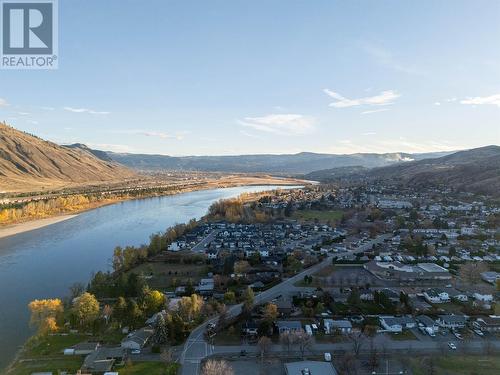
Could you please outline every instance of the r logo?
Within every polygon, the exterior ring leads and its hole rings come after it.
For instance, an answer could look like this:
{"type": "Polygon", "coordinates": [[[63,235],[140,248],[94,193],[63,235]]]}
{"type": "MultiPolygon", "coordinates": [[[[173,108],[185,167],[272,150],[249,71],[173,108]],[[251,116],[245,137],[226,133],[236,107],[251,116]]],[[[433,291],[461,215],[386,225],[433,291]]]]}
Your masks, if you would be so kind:
{"type": "Polygon", "coordinates": [[[53,55],[54,33],[53,4],[51,1],[39,2],[12,2],[8,1],[2,2],[2,32],[3,36],[2,43],[3,49],[2,51],[3,55],[53,55]]]}

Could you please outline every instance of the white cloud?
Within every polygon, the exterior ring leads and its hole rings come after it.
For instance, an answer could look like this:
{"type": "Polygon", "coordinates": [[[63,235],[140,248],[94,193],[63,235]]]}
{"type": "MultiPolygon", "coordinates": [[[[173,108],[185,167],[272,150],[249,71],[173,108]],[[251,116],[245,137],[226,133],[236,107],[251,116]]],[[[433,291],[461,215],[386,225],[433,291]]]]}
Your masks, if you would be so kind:
{"type": "Polygon", "coordinates": [[[77,113],[86,113],[96,115],[107,115],[111,113],[107,111],[97,111],[90,109],[84,108],[64,107],[63,109],[70,112],[77,113]]]}
{"type": "Polygon", "coordinates": [[[134,133],[137,134],[146,136],[164,139],[175,139],[180,140],[184,139],[184,134],[186,133],[178,133],[174,134],[174,135],[161,132],[151,131],[138,131],[134,133]]]}
{"type": "Polygon", "coordinates": [[[379,64],[385,67],[401,72],[413,75],[420,75],[424,74],[422,71],[413,65],[401,62],[400,60],[393,55],[393,53],[388,50],[376,45],[368,43],[364,43],[362,47],[366,53],[367,53],[379,64]]]}
{"type": "Polygon", "coordinates": [[[435,102],[434,105],[439,106],[442,104],[439,102],[435,102]]]}
{"type": "Polygon", "coordinates": [[[362,133],[362,135],[366,136],[375,135],[378,133],[374,132],[364,132],[366,133],[362,133]]]}
{"type": "Polygon", "coordinates": [[[446,99],[446,102],[453,102],[457,101],[457,98],[454,97],[446,99]]]}
{"type": "Polygon", "coordinates": [[[1,98],[0,99],[0,107],[10,106],[9,105],[9,104],[5,99],[1,98]]]}
{"type": "Polygon", "coordinates": [[[499,107],[500,107],[500,94],[496,94],[494,95],[483,97],[470,97],[466,99],[460,101],[461,104],[470,105],[495,105],[499,107]]]}
{"type": "Polygon", "coordinates": [[[395,99],[400,98],[398,97],[402,96],[393,90],[389,90],[383,91],[380,94],[372,96],[359,98],[355,99],[350,99],[345,97],[340,94],[329,89],[324,89],[323,92],[332,98],[336,100],[328,105],[337,108],[343,108],[355,106],[365,105],[376,106],[380,106],[393,104],[395,99]]]}
{"type": "Polygon", "coordinates": [[[369,110],[361,112],[361,114],[366,115],[364,114],[369,114],[388,111],[391,109],[385,108],[380,108],[382,109],[369,110]]]}
{"type": "Polygon", "coordinates": [[[252,128],[259,131],[283,135],[302,135],[311,133],[314,129],[315,119],[311,117],[304,116],[299,114],[271,114],[260,117],[247,117],[237,122],[243,126],[252,128]]]}
{"type": "Polygon", "coordinates": [[[115,144],[90,143],[86,144],[91,148],[105,151],[109,151],[121,153],[127,153],[134,152],[133,148],[127,145],[115,144]]]}

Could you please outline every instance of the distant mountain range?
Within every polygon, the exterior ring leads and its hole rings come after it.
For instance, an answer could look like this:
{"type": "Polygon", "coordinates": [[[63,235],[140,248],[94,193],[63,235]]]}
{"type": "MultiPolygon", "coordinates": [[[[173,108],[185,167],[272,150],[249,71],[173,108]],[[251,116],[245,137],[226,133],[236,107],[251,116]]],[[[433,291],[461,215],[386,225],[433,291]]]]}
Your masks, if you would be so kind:
{"type": "Polygon", "coordinates": [[[19,131],[0,122],[0,191],[21,191],[58,188],[73,184],[96,183],[121,180],[135,176],[134,172],[110,159],[106,160],[106,153],[91,150],[82,145],[65,147],[41,139],[35,136],[19,131]],[[97,152],[99,156],[94,155],[97,152]]]}
{"type": "Polygon", "coordinates": [[[189,170],[217,172],[242,173],[269,173],[287,175],[305,174],[318,170],[330,168],[358,166],[369,168],[379,167],[404,162],[446,155],[450,152],[417,154],[401,153],[387,153],[383,154],[369,153],[362,153],[339,155],[304,152],[296,154],[271,155],[273,154],[255,155],[220,156],[196,156],[176,157],[161,155],[135,154],[128,154],[107,152],[108,156],[115,161],[130,168],[138,170],[189,170]]]}
{"type": "Polygon", "coordinates": [[[435,185],[448,186],[458,190],[480,193],[496,196],[500,196],[500,146],[492,145],[484,147],[456,152],[442,157],[426,159],[370,169],[360,167],[343,169],[339,168],[321,170],[306,174],[305,178],[323,181],[334,181],[342,179],[357,180],[361,179],[368,180],[388,180],[416,186],[431,186],[435,185]]]}

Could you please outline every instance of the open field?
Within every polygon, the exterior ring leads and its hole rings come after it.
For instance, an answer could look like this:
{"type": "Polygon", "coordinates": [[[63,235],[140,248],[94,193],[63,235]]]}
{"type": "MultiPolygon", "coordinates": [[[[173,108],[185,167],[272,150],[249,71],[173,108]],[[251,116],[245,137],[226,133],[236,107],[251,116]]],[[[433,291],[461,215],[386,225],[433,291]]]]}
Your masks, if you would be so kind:
{"type": "Polygon", "coordinates": [[[160,362],[138,362],[130,365],[126,365],[118,369],[120,375],[140,375],[144,374],[151,375],[175,375],[177,372],[178,364],[172,364],[168,366],[164,363],[160,362]]]}
{"type": "Polygon", "coordinates": [[[313,221],[317,220],[317,221],[326,223],[327,221],[333,222],[338,221],[342,218],[343,212],[336,210],[329,210],[325,211],[321,210],[298,210],[293,213],[293,218],[297,220],[304,221],[313,221]]]}
{"type": "Polygon", "coordinates": [[[208,269],[205,264],[182,264],[174,263],[152,262],[148,262],[140,265],[129,272],[134,272],[138,274],[143,274],[151,288],[162,289],[174,289],[176,285],[186,284],[190,279],[195,286],[200,279],[206,276],[208,269]]]}
{"type": "MultiPolygon", "coordinates": [[[[433,357],[432,362],[434,370],[434,374],[439,375],[469,375],[473,374],[482,375],[496,375],[500,373],[500,357],[496,356],[465,356],[439,356],[433,357]]],[[[411,361],[412,370],[414,375],[429,375],[430,361],[429,357],[421,357],[419,358],[412,358],[411,361]]]]}

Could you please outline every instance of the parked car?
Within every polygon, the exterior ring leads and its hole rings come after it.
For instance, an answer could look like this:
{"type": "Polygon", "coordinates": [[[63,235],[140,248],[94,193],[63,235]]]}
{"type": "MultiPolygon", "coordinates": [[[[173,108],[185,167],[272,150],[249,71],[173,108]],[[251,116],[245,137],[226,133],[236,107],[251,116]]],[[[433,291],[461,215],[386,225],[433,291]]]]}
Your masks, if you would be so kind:
{"type": "Polygon", "coordinates": [[[455,350],[457,349],[456,345],[454,343],[450,342],[449,341],[448,345],[450,349],[455,350]]]}
{"type": "Polygon", "coordinates": [[[453,332],[454,335],[457,339],[462,340],[463,340],[463,338],[461,334],[455,331],[456,332],[453,332]]]}
{"type": "Polygon", "coordinates": [[[325,354],[324,352],[324,357],[325,361],[330,362],[331,362],[332,357],[331,354],[331,353],[326,352],[325,354]]]}
{"type": "Polygon", "coordinates": [[[481,330],[477,329],[475,329],[472,331],[478,335],[478,336],[483,337],[484,335],[484,334],[481,330]]]}
{"type": "Polygon", "coordinates": [[[137,349],[136,350],[132,350],[131,353],[131,354],[136,355],[141,354],[141,350],[137,349]]]}

